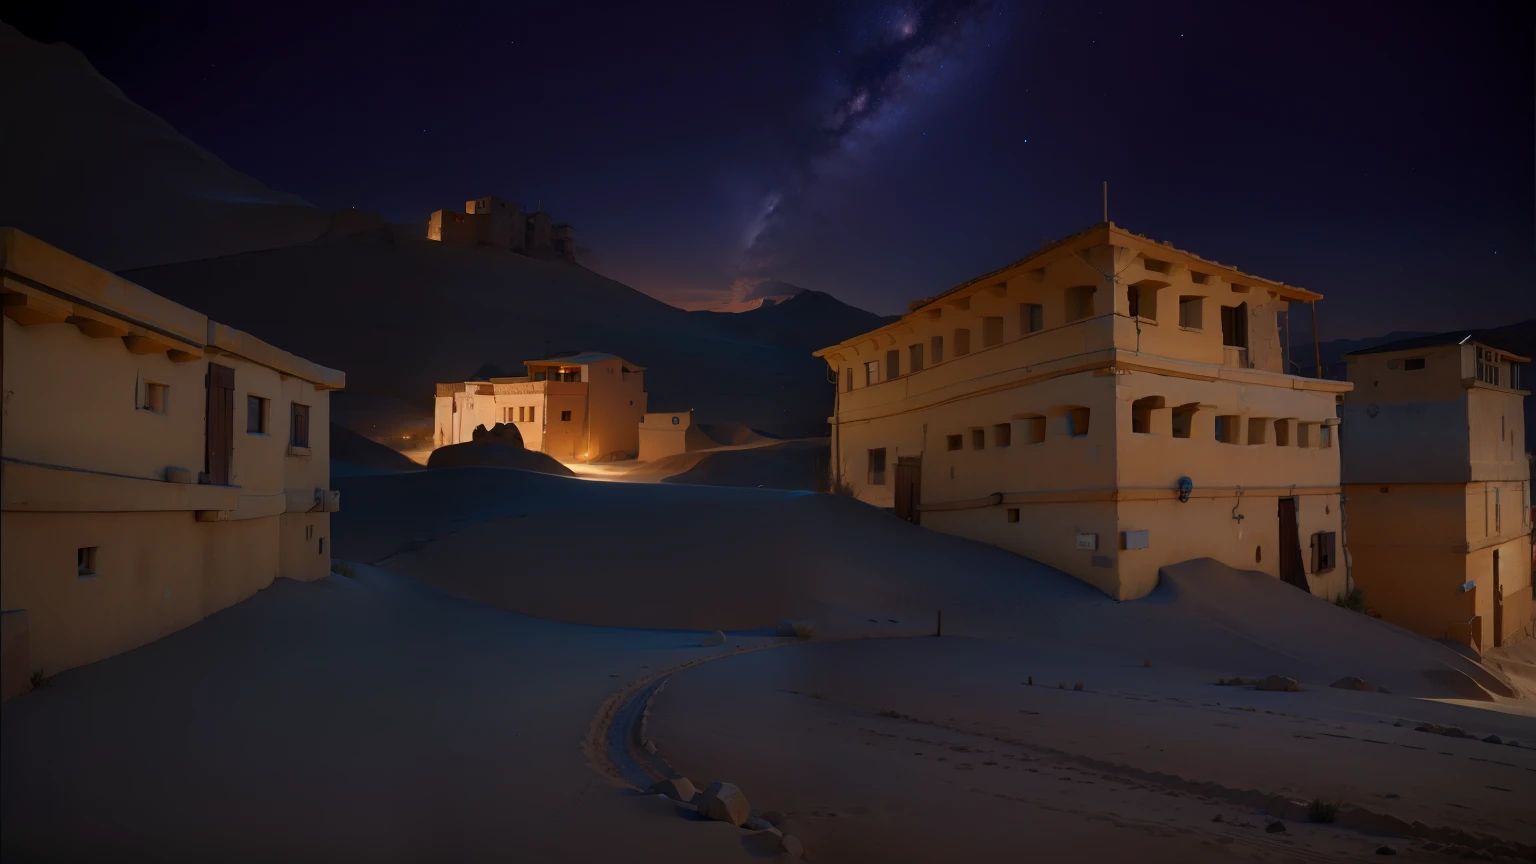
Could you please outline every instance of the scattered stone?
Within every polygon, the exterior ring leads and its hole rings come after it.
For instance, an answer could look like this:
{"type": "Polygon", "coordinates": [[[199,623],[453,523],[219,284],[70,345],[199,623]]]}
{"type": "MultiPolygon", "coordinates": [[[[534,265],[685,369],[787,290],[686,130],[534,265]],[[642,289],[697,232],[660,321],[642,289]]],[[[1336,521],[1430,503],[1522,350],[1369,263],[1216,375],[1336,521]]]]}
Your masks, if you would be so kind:
{"type": "Polygon", "coordinates": [[[1396,851],[1395,847],[1388,845],[1382,845],[1376,849],[1375,854],[1380,855],[1395,855],[1396,851]]]}
{"type": "Polygon", "coordinates": [[[809,619],[787,619],[779,623],[776,631],[778,636],[789,637],[808,638],[815,634],[816,626],[814,621],[809,619]]]}
{"type": "Polygon", "coordinates": [[[1281,833],[1286,832],[1287,828],[1284,822],[1277,820],[1268,824],[1265,829],[1267,833],[1281,833]]]}
{"type": "Polygon", "coordinates": [[[1254,685],[1260,683],[1255,679],[1250,679],[1239,677],[1235,677],[1228,679],[1217,679],[1217,686],[1241,686],[1254,685]]]}
{"type": "Polygon", "coordinates": [[[776,827],[780,825],[784,822],[785,816],[781,811],[771,810],[762,812],[761,817],[772,825],[776,827]]]}
{"type": "Polygon", "coordinates": [[[781,851],[795,859],[803,858],[804,850],[803,845],[799,839],[793,835],[785,834],[780,841],[780,845],[781,851]]]}
{"type": "Polygon", "coordinates": [[[1511,741],[1504,742],[1506,746],[1510,746],[1518,748],[1522,746],[1518,740],[1509,740],[1511,741]]]}
{"type": "Polygon", "coordinates": [[[1486,743],[1497,744],[1502,744],[1503,742],[1499,736],[1495,734],[1491,734],[1481,740],[1486,743]]]}
{"type": "Polygon", "coordinates": [[[1334,688],[1367,692],[1377,692],[1380,688],[1363,679],[1355,676],[1347,676],[1332,683],[1330,686],[1334,688]]]}
{"type": "Polygon", "coordinates": [[[699,812],[708,818],[729,823],[739,827],[745,825],[750,813],[750,805],[745,795],[733,784],[717,781],[710,784],[704,791],[698,803],[699,812]]]}
{"type": "Polygon", "coordinates": [[[1219,823],[1224,821],[1224,817],[1219,813],[1213,817],[1211,821],[1219,823]]]}
{"type": "Polygon", "coordinates": [[[722,645],[727,641],[725,634],[721,631],[717,630],[705,636],[701,643],[702,647],[714,647],[722,645]]]}
{"type": "Polygon", "coordinates": [[[1271,675],[1256,684],[1256,689],[1261,691],[1284,692],[1296,692],[1301,689],[1297,681],[1292,678],[1276,675],[1271,675]]]}
{"type": "Polygon", "coordinates": [[[657,748],[653,741],[645,741],[644,748],[647,753],[653,755],[657,752],[657,748]]]}
{"type": "Polygon", "coordinates": [[[689,779],[685,777],[679,777],[662,780],[654,784],[650,790],[652,794],[662,794],[669,798],[682,802],[689,802],[693,799],[696,789],[689,779]]]}
{"type": "Polygon", "coordinates": [[[750,816],[744,827],[754,831],[762,831],[775,830],[775,826],[758,816],[750,816]]]}

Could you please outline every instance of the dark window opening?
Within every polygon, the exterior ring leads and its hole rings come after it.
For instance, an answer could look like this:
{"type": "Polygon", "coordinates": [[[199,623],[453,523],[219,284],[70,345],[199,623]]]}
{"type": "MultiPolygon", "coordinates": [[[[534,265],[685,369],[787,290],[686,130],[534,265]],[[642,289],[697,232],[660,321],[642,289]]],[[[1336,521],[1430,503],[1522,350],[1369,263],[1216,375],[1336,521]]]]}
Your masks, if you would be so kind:
{"type": "Polygon", "coordinates": [[[98,547],[79,547],[77,551],[77,576],[82,577],[88,577],[97,575],[96,567],[98,547]]]}
{"type": "Polygon", "coordinates": [[[868,481],[870,485],[886,485],[886,448],[868,450],[868,481]]]}
{"type": "Polygon", "coordinates": [[[291,407],[290,444],[297,447],[310,447],[310,406],[294,403],[291,407]]]}

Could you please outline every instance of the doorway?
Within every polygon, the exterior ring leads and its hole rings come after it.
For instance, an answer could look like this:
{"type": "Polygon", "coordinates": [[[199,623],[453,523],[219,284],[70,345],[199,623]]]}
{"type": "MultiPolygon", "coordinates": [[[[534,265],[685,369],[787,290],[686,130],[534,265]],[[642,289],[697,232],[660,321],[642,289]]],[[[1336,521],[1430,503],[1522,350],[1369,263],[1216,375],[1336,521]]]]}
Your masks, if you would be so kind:
{"type": "Polygon", "coordinates": [[[208,368],[206,405],[204,482],[215,485],[230,485],[233,443],[234,381],[234,372],[232,368],[210,363],[208,368]]]}
{"type": "Polygon", "coordinates": [[[895,510],[898,517],[915,524],[920,524],[921,455],[915,457],[898,457],[895,478],[895,510]]]}
{"type": "Polygon", "coordinates": [[[1297,499],[1293,497],[1281,497],[1279,501],[1279,532],[1278,536],[1279,566],[1279,575],[1282,580],[1310,593],[1310,588],[1307,582],[1299,537],[1297,510],[1297,499]]]}
{"type": "Polygon", "coordinates": [[[1493,554],[1493,580],[1494,622],[1493,643],[1495,647],[1503,644],[1504,628],[1504,594],[1502,586],[1500,550],[1494,549],[1493,554]]]}

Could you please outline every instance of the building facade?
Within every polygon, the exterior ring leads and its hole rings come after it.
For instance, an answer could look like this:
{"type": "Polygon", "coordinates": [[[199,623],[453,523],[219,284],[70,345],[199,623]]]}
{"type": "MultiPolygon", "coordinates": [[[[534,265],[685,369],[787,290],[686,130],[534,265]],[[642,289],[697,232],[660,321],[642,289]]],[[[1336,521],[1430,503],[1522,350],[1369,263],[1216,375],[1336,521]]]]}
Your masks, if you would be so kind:
{"type": "Polygon", "coordinates": [[[0,229],[0,270],[3,274],[4,327],[3,512],[1,516],[6,695],[16,693],[34,670],[50,674],[116,654],[168,634],[251,595],[280,576],[311,581],[330,572],[329,514],[338,509],[340,495],[329,490],[328,392],[344,386],[344,374],[304,360],[153,293],[13,229],[0,229]]]}
{"type": "Polygon", "coordinates": [[[1355,388],[1343,405],[1344,483],[1353,574],[1368,607],[1390,621],[1435,639],[1453,639],[1479,651],[1532,636],[1531,521],[1530,469],[1526,452],[1520,365],[1530,360],[1479,341],[1475,330],[1398,341],[1346,356],[1347,374],[1355,388]]]}
{"type": "Polygon", "coordinates": [[[525,213],[519,204],[492,195],[467,201],[464,213],[445,209],[431,213],[427,224],[426,239],[465,245],[480,245],[500,248],[536,257],[561,259],[571,262],[577,260],[573,226],[565,223],[552,223],[551,217],[540,209],[525,213]]]}
{"type": "Polygon", "coordinates": [[[644,387],[644,369],[609,353],[585,352],[562,357],[525,361],[528,376],[437,384],[435,404],[435,446],[471,442],[476,426],[492,427],[498,423],[515,423],[527,449],[543,452],[562,462],[585,462],[623,454],[632,458],[639,449],[639,427],[646,410],[647,396],[644,387]]]}
{"type": "Polygon", "coordinates": [[[1291,302],[1317,300],[1316,293],[1252,276],[1103,222],[1003,268],[916,303],[899,321],[820,351],[838,380],[833,428],[833,469],[859,498],[935,530],[993,544],[1065,571],[1122,600],[1143,597],[1156,586],[1161,566],[1202,557],[1265,572],[1331,599],[1346,590],[1339,550],[1339,451],[1334,445],[1335,399],[1349,384],[1286,375],[1277,319],[1291,302]]]}

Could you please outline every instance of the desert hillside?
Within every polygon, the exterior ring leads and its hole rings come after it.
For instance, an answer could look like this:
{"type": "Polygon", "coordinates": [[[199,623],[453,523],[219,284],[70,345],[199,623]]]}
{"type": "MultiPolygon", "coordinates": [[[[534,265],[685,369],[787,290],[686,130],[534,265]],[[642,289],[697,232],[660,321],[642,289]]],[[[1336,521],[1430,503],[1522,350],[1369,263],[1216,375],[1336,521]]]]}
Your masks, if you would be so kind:
{"type": "Polygon", "coordinates": [[[115,270],[217,256],[308,241],[324,233],[331,218],[295,196],[276,192],[228,165],[131,100],[95,70],[82,54],[66,44],[43,45],[0,21],[0,99],[5,107],[5,133],[0,135],[0,224],[19,228],[102,267],[115,270]]]}

